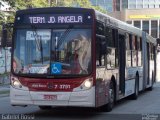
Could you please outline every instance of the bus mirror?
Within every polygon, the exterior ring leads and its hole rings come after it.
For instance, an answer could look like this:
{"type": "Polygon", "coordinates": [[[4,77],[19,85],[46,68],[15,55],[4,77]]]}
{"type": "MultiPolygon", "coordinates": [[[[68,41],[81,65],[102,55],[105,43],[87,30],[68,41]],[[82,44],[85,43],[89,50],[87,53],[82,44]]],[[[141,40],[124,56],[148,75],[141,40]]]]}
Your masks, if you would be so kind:
{"type": "Polygon", "coordinates": [[[0,47],[11,47],[12,43],[12,34],[13,24],[11,23],[7,23],[9,24],[4,24],[2,27],[2,38],[0,40],[0,47]]]}

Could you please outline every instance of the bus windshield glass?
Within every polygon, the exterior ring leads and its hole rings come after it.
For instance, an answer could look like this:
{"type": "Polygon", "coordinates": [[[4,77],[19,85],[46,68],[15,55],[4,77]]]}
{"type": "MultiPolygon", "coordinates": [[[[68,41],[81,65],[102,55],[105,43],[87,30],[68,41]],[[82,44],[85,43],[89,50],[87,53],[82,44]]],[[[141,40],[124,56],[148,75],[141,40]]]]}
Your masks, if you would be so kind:
{"type": "Polygon", "coordinates": [[[89,28],[73,28],[75,27],[69,28],[70,27],[63,29],[62,28],[56,29],[41,29],[37,28],[25,29],[17,29],[16,31],[14,47],[13,60],[13,65],[12,63],[13,68],[13,72],[17,74],[29,74],[58,75],[76,75],[81,74],[85,75],[90,74],[91,70],[91,29],[89,28]]]}

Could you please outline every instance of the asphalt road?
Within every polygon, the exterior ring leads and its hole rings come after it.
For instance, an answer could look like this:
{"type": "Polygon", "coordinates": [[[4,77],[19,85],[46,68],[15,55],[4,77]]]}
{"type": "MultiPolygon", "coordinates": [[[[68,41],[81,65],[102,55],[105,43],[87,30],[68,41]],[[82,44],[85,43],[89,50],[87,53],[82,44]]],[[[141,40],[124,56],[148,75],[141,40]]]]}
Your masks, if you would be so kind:
{"type": "Polygon", "coordinates": [[[142,92],[139,96],[138,100],[134,100],[124,99],[118,102],[114,109],[110,112],[103,112],[95,109],[85,108],[70,108],[66,107],[60,108],[53,108],[49,110],[40,110],[37,106],[19,107],[15,107],[11,106],[9,101],[9,97],[1,97],[0,100],[0,119],[10,120],[10,119],[14,120],[21,119],[31,119],[37,120],[35,119],[41,120],[45,119],[46,120],[160,120],[160,83],[157,83],[154,87],[153,91],[148,91],[142,92]]]}

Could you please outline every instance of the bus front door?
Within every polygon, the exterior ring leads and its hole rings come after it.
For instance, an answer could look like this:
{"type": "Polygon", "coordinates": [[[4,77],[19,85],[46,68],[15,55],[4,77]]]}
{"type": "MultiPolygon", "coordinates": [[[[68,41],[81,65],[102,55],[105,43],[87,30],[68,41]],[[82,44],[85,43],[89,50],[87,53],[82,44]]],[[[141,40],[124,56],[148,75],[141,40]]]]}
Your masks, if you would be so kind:
{"type": "Polygon", "coordinates": [[[125,50],[126,52],[125,41],[125,35],[121,34],[119,34],[119,94],[121,94],[123,96],[125,93],[125,64],[126,58],[125,60],[126,55],[125,52],[126,54],[125,50]]]}

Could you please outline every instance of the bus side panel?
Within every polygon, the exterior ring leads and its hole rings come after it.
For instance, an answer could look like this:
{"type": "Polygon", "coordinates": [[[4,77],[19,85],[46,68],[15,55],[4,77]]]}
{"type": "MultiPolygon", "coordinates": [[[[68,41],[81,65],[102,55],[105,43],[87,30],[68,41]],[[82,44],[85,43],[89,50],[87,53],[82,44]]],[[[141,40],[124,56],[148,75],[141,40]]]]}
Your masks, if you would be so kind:
{"type": "Polygon", "coordinates": [[[103,105],[107,103],[108,103],[108,98],[107,100],[108,93],[106,93],[104,92],[108,90],[108,86],[106,78],[104,78],[105,76],[105,67],[97,67],[96,70],[96,107],[102,106],[103,105]]]}
{"type": "Polygon", "coordinates": [[[116,81],[115,81],[117,85],[115,85],[116,89],[115,87],[116,93],[116,97],[117,101],[119,99],[118,92],[119,94],[118,88],[119,90],[119,82],[118,84],[117,80],[120,81],[118,80],[119,76],[118,69],[112,70],[108,70],[104,67],[101,67],[97,66],[96,71],[96,107],[99,107],[105,105],[110,101],[108,101],[109,95],[109,85],[111,81],[112,77],[114,77],[114,78],[116,81]]]}
{"type": "Polygon", "coordinates": [[[143,67],[140,67],[138,68],[139,72],[138,70],[139,76],[139,91],[142,91],[143,89],[143,75],[144,77],[143,72],[143,67]]]}
{"type": "Polygon", "coordinates": [[[142,80],[143,76],[143,68],[141,67],[128,67],[130,68],[126,68],[126,74],[125,89],[125,96],[128,96],[134,93],[135,91],[135,79],[137,72],[139,76],[139,91],[141,91],[143,87],[143,78],[142,80]]]}

